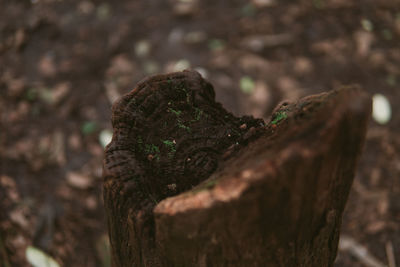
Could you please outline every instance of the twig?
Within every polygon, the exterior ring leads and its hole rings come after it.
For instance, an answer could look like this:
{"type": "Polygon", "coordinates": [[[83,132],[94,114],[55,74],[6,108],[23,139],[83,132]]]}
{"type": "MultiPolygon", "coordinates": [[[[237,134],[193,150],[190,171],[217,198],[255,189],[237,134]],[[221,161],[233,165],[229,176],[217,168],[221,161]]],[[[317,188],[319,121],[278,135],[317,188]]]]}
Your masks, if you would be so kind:
{"type": "Polygon", "coordinates": [[[385,245],[386,251],[388,262],[389,267],[396,267],[395,257],[394,255],[394,251],[392,242],[390,240],[386,242],[386,247],[385,245]]]}
{"type": "Polygon", "coordinates": [[[339,249],[343,251],[347,251],[359,260],[366,266],[371,267],[386,267],[386,265],[382,263],[369,252],[366,247],[363,246],[351,237],[341,235],[339,243],[339,249]]]}

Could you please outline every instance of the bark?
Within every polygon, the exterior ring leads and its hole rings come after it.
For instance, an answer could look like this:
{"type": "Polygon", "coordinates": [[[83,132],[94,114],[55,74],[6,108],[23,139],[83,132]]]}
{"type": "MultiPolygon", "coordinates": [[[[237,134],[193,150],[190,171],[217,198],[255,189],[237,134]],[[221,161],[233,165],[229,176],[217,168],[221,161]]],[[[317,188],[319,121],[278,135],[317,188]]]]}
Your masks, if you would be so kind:
{"type": "Polygon", "coordinates": [[[107,216],[114,267],[125,266],[332,266],[336,256],[342,214],[354,176],[355,168],[364,140],[371,107],[370,98],[356,85],[304,98],[295,103],[282,103],[273,113],[268,123],[248,116],[236,118],[215,101],[213,87],[194,71],[154,76],[139,83],[136,88],[113,106],[113,140],[107,148],[104,163],[104,202],[107,216]]]}

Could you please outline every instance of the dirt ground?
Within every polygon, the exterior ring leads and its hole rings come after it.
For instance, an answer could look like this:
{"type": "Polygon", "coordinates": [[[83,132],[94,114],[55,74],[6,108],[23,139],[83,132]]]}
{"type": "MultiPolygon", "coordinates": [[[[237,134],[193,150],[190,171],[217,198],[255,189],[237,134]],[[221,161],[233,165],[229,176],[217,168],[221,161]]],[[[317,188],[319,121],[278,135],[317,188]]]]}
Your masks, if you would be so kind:
{"type": "Polygon", "coordinates": [[[255,0],[251,1],[171,0],[70,1],[56,0],[0,0],[0,266],[28,266],[25,255],[27,246],[32,245],[47,253],[63,266],[110,266],[105,222],[101,192],[101,179],[104,138],[111,132],[110,117],[111,103],[120,95],[127,92],[146,75],[190,68],[196,69],[209,79],[215,87],[218,100],[235,114],[247,114],[267,118],[275,105],[283,99],[293,100],[306,95],[329,90],[342,84],[357,83],[371,94],[381,93],[388,98],[392,107],[392,118],[387,124],[381,125],[371,120],[364,150],[345,212],[342,229],[342,241],[335,266],[400,266],[400,106],[400,3],[395,0],[370,1],[330,0],[255,0]]]}

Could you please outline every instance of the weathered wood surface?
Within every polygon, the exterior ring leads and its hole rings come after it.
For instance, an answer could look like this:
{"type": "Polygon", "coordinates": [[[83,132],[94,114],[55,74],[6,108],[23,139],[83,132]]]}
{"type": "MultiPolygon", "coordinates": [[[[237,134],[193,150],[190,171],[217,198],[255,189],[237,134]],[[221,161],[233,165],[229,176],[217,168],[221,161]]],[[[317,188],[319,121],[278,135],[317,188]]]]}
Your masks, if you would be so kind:
{"type": "Polygon", "coordinates": [[[114,267],[125,266],[332,266],[336,255],[342,214],[353,179],[356,165],[363,144],[371,106],[370,98],[360,89],[354,86],[304,98],[295,103],[283,103],[275,111],[269,123],[250,117],[236,118],[215,101],[213,87],[194,71],[154,76],[142,81],[136,88],[113,106],[114,139],[107,148],[104,164],[104,202],[107,214],[114,267]]]}

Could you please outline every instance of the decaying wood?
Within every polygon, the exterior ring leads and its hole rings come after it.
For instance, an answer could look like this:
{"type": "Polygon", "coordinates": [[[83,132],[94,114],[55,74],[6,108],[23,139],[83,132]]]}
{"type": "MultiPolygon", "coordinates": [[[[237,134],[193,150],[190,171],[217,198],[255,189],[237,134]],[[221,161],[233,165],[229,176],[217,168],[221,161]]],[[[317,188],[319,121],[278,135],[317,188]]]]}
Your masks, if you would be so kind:
{"type": "Polygon", "coordinates": [[[364,139],[371,106],[369,97],[359,88],[352,86],[302,99],[295,103],[283,103],[274,112],[269,123],[248,116],[236,118],[215,101],[213,87],[196,72],[186,71],[172,74],[154,76],[140,82],[134,90],[126,95],[113,106],[113,140],[107,148],[104,164],[104,200],[108,221],[114,267],[125,266],[332,266],[336,255],[342,214],[353,179],[356,164],[364,139]]]}

